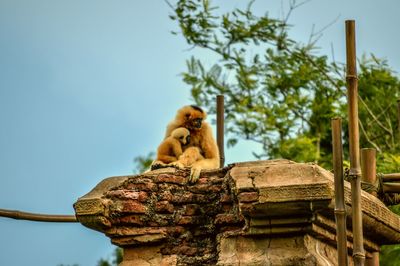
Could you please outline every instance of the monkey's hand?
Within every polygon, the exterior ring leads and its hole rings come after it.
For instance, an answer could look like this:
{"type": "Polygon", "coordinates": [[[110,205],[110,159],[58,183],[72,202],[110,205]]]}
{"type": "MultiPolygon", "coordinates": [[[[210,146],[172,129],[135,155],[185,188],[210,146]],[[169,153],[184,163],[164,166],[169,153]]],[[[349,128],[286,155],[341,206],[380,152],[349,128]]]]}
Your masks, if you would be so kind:
{"type": "Polygon", "coordinates": [[[174,162],[173,162],[167,165],[180,169],[186,168],[184,167],[186,166],[182,163],[178,161],[174,162]]]}
{"type": "Polygon", "coordinates": [[[193,166],[191,169],[191,171],[188,182],[191,183],[196,183],[200,176],[201,170],[202,170],[201,167],[197,166],[193,166]]]}

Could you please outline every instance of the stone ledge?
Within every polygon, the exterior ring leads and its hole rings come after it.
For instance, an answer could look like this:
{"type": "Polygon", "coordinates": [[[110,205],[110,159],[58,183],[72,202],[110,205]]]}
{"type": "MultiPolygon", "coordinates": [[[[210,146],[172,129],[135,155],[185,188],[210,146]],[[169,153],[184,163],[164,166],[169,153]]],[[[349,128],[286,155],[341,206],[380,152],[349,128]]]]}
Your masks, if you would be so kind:
{"type": "MultiPolygon", "coordinates": [[[[144,261],[150,265],[287,265],[291,265],[294,259],[298,265],[326,265],[326,261],[336,266],[336,245],[334,207],[334,191],[333,174],[313,164],[304,164],[283,160],[237,163],[222,169],[203,171],[197,184],[186,184],[189,170],[161,169],[134,176],[113,177],[104,180],[90,192],[79,199],[74,205],[77,218],[83,225],[106,234],[114,244],[121,246],[125,249],[124,265],[135,265],[130,263],[144,261]],[[141,250],[146,247],[153,251],[153,258],[147,253],[140,254],[141,250]]],[[[368,255],[372,252],[379,250],[380,245],[400,242],[400,218],[387,208],[376,198],[363,191],[362,200],[365,246],[368,255]]],[[[351,227],[351,191],[349,182],[345,182],[345,194],[348,229],[351,227]]],[[[348,247],[352,251],[352,232],[348,230],[348,247]]]]}

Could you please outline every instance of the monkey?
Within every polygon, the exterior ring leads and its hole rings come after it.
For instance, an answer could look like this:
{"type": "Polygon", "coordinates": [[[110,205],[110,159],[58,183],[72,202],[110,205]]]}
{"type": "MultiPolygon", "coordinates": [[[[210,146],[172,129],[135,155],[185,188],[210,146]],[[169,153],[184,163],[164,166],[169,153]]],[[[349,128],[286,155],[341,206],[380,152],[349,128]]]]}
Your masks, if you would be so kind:
{"type": "Polygon", "coordinates": [[[178,161],[171,164],[179,168],[189,165],[191,167],[191,171],[189,179],[189,183],[193,183],[197,181],[200,175],[201,169],[215,169],[220,167],[220,158],[218,146],[213,136],[212,129],[210,125],[205,120],[207,116],[206,112],[196,105],[189,105],[181,108],[177,111],[175,119],[170,122],[167,127],[165,137],[166,139],[174,129],[181,127],[186,127],[190,132],[190,143],[183,148],[183,152],[178,161]]]}
{"type": "Polygon", "coordinates": [[[157,150],[157,155],[156,162],[160,164],[168,164],[177,161],[182,154],[182,146],[187,145],[190,141],[190,134],[189,130],[183,127],[180,127],[173,130],[169,136],[165,138],[159,146],[157,150]]]}

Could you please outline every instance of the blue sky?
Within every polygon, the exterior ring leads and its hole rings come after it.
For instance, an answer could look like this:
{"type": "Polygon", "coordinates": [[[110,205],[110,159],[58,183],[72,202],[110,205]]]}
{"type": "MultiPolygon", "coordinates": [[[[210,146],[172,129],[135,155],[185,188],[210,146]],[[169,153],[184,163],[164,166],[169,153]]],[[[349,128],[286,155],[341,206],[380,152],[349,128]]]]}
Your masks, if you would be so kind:
{"type": "MultiPolygon", "coordinates": [[[[174,117],[176,109],[191,102],[189,92],[179,75],[185,68],[185,62],[192,54],[212,64],[214,56],[197,49],[189,50],[182,37],[171,35],[169,31],[177,29],[175,23],[169,20],[169,8],[164,1],[108,1],[0,0],[0,208],[56,214],[73,214],[72,204],[107,176],[132,174],[134,157],[156,149],[163,136],[166,124],[174,117]]],[[[314,23],[317,29],[327,25],[339,16],[339,20],[327,29],[319,43],[322,52],[331,55],[331,44],[337,60],[344,62],[344,19],[356,19],[358,56],[367,51],[388,59],[391,66],[398,71],[400,67],[400,54],[398,50],[400,17],[400,2],[393,0],[380,1],[364,0],[341,1],[313,0],[296,10],[288,21],[295,25],[291,32],[291,38],[306,42],[314,23]]],[[[79,224],[50,224],[0,218],[0,265],[20,266],[29,265],[52,266],[63,264],[95,265],[100,258],[109,256],[113,249],[108,238],[79,224]]],[[[241,141],[236,147],[226,151],[226,162],[253,160],[251,151],[258,148],[253,143],[241,141]]],[[[268,12],[271,16],[280,17],[282,5],[280,0],[258,1],[254,4],[260,13],[268,12]]],[[[220,1],[213,2],[225,9],[244,6],[245,1],[220,1]]],[[[286,0],[282,6],[287,9],[286,0]]]]}

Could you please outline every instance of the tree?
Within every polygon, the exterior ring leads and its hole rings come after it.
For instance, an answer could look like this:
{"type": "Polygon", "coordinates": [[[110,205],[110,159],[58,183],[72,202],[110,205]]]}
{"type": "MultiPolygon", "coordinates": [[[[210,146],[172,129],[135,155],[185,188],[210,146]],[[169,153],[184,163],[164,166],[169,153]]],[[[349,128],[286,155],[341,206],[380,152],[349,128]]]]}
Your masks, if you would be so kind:
{"type": "MultiPolygon", "coordinates": [[[[190,86],[193,99],[198,105],[206,106],[210,113],[215,113],[214,99],[217,94],[224,94],[226,101],[226,132],[228,136],[228,147],[235,145],[239,139],[251,140],[260,144],[264,153],[254,155],[258,158],[277,158],[282,157],[299,161],[314,161],[327,168],[331,168],[331,138],[330,119],[335,116],[346,116],[346,105],[345,72],[344,65],[339,62],[329,61],[327,56],[318,54],[316,47],[319,33],[312,34],[308,43],[297,42],[289,37],[289,26],[287,22],[292,11],[303,3],[291,2],[289,11],[285,19],[272,18],[266,15],[260,17],[253,14],[251,0],[245,10],[237,9],[220,16],[208,0],[199,1],[181,0],[172,5],[173,13],[170,18],[178,22],[180,33],[190,46],[204,49],[216,54],[220,59],[207,69],[202,61],[193,57],[187,61],[187,71],[183,73],[183,81],[190,86]]],[[[393,140],[399,137],[397,128],[395,99],[400,96],[399,80],[385,62],[372,55],[371,58],[364,57],[359,63],[361,147],[376,147],[382,158],[389,158],[382,151],[392,153],[399,150],[399,144],[393,140]],[[388,88],[394,97],[386,97],[388,88]]],[[[347,136],[346,123],[344,129],[347,136]]]]}
{"type": "MultiPolygon", "coordinates": [[[[208,0],[178,0],[175,5],[169,4],[174,11],[170,17],[179,24],[180,33],[191,47],[198,47],[216,54],[219,60],[207,69],[202,61],[193,57],[187,60],[187,70],[182,74],[184,82],[189,85],[193,99],[198,105],[206,107],[210,113],[215,113],[214,100],[217,94],[224,94],[226,101],[226,133],[228,137],[228,146],[234,146],[239,139],[251,140],[260,144],[264,153],[253,155],[257,158],[277,158],[281,157],[298,161],[314,161],[326,168],[331,169],[331,138],[330,119],[336,116],[346,117],[347,108],[346,104],[345,71],[344,64],[328,60],[328,56],[317,54],[316,44],[319,34],[311,34],[309,42],[304,44],[291,39],[288,31],[290,27],[287,22],[292,11],[303,3],[291,2],[289,11],[285,19],[272,18],[267,15],[259,17],[253,14],[251,0],[245,10],[239,9],[220,15],[208,0]]],[[[400,81],[386,61],[370,56],[364,56],[358,61],[359,76],[359,101],[360,147],[372,147],[378,150],[378,172],[400,172],[400,132],[397,114],[396,101],[400,96],[400,81]]],[[[381,265],[400,265],[394,258],[400,258],[400,245],[382,247],[381,265]]],[[[344,118],[344,136],[348,139],[347,122],[344,118]]]]}
{"type": "Polygon", "coordinates": [[[123,256],[123,252],[121,248],[116,248],[112,254],[112,255],[111,259],[106,259],[102,258],[98,261],[97,266],[118,266],[122,261],[123,256]]]}

